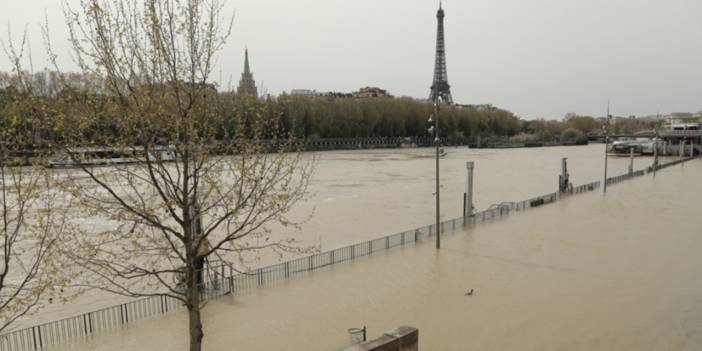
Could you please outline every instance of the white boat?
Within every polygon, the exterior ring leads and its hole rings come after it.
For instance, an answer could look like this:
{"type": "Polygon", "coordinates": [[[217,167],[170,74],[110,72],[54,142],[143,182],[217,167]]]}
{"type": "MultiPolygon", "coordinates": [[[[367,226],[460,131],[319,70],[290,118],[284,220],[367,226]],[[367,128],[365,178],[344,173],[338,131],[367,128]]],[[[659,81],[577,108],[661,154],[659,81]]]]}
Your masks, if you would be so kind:
{"type": "Polygon", "coordinates": [[[608,153],[618,155],[623,155],[628,156],[632,149],[636,155],[644,155],[653,154],[653,149],[655,141],[650,138],[633,138],[626,140],[622,140],[614,141],[610,147],[608,153]]]}

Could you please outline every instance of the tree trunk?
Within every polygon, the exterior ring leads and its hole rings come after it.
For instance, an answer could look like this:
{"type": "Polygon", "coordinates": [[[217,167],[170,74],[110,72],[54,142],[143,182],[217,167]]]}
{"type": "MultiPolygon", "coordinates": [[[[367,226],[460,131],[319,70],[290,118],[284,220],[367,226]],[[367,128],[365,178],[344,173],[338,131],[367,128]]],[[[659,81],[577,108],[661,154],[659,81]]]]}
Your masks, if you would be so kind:
{"type": "Polygon", "coordinates": [[[195,267],[194,260],[188,260],[192,263],[188,266],[188,271],[190,276],[188,280],[188,303],[189,325],[190,347],[190,351],[201,351],[202,340],[204,336],[201,319],[200,302],[200,294],[199,287],[197,283],[197,273],[195,267]]]}

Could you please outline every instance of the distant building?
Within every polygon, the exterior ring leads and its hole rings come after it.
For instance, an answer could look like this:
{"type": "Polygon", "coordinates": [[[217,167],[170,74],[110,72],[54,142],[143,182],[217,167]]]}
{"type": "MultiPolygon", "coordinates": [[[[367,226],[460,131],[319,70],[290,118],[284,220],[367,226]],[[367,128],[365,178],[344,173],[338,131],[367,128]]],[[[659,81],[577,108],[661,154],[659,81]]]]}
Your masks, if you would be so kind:
{"type": "Polygon", "coordinates": [[[332,99],[362,98],[377,97],[393,97],[386,92],[388,91],[375,87],[365,87],[356,92],[351,93],[335,92],[320,92],[315,90],[305,89],[295,89],[291,90],[290,95],[324,97],[332,99]]]}
{"type": "Polygon", "coordinates": [[[246,48],[245,54],[245,58],[244,71],[240,80],[238,88],[237,93],[241,95],[249,95],[254,97],[258,97],[257,89],[253,75],[250,69],[248,51],[246,48]]]}
{"type": "Polygon", "coordinates": [[[393,97],[385,90],[381,89],[377,87],[365,87],[360,89],[358,92],[354,92],[352,96],[362,98],[377,97],[393,97]]]}
{"type": "Polygon", "coordinates": [[[694,118],[694,114],[693,113],[685,112],[674,112],[669,115],[669,118],[676,119],[681,119],[681,120],[694,118]]]}
{"type": "Polygon", "coordinates": [[[472,108],[478,111],[488,111],[493,110],[495,109],[492,104],[456,104],[457,107],[462,108],[472,108]]]}
{"type": "Polygon", "coordinates": [[[316,90],[304,89],[292,89],[290,93],[292,95],[313,96],[324,96],[328,93],[322,92],[317,92],[316,90]]]}

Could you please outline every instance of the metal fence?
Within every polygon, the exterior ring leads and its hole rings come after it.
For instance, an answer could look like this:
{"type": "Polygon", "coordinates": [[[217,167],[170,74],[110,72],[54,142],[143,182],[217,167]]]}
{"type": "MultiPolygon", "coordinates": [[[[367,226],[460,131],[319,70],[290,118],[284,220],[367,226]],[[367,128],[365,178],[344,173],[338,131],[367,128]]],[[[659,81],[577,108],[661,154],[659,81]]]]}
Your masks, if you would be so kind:
{"type": "Polygon", "coordinates": [[[626,180],[642,176],[648,173],[654,172],[660,170],[686,162],[692,160],[699,158],[697,157],[686,157],[660,165],[647,167],[648,168],[640,170],[630,173],[628,173],[617,176],[607,178],[607,185],[611,185],[620,183],[626,180]]]}
{"type": "MultiPolygon", "coordinates": [[[[230,294],[238,294],[290,278],[297,275],[340,263],[367,256],[396,247],[415,243],[436,235],[437,229],[434,224],[341,248],[260,268],[244,273],[238,273],[230,266],[219,265],[208,269],[201,298],[207,300],[230,294]]],[[[0,351],[36,351],[74,339],[94,335],[107,330],[111,330],[171,312],[185,309],[181,301],[171,297],[161,296],[153,296],[136,300],[131,302],[28,328],[14,331],[0,335],[0,351]]],[[[467,225],[478,224],[509,215],[514,212],[522,211],[558,201],[561,196],[569,196],[566,194],[552,193],[518,202],[506,202],[484,211],[475,213],[471,216],[452,219],[440,223],[442,234],[462,229],[467,225]]],[[[596,190],[602,184],[598,181],[574,187],[571,194],[580,194],[596,190]]],[[[647,173],[642,170],[636,172],[606,179],[609,185],[647,173]]],[[[691,159],[678,160],[658,167],[662,169],[691,159]]]]}

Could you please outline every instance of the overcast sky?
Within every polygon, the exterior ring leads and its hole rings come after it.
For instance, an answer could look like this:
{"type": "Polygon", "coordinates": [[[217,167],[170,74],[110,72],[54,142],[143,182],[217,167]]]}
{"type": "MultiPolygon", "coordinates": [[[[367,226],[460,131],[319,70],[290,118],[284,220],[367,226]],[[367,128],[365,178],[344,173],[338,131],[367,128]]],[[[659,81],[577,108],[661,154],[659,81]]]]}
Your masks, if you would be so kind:
{"type": "MultiPolygon", "coordinates": [[[[702,111],[702,0],[444,0],[448,74],[455,102],[465,104],[489,103],[511,110],[525,118],[561,118],[568,112],[604,116],[608,96],[612,101],[612,111],[619,115],[644,115],[681,111],[702,111]]],[[[233,79],[236,86],[243,67],[243,50],[248,46],[255,79],[260,87],[272,94],[298,89],[351,92],[363,86],[378,86],[397,96],[428,97],[433,72],[437,1],[429,0],[227,0],[229,10],[236,11],[234,32],[219,60],[223,82],[233,79]]],[[[5,29],[8,23],[17,38],[25,24],[29,27],[35,67],[42,67],[45,56],[39,28],[45,10],[48,15],[53,43],[66,70],[72,70],[59,0],[0,0],[0,22],[5,29]]],[[[3,55],[0,59],[0,70],[9,70],[8,61],[3,55]]],[[[6,42],[8,34],[3,30],[0,36],[6,42]]],[[[219,80],[219,69],[213,78],[219,80]]]]}

